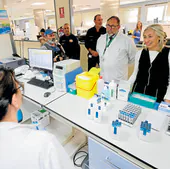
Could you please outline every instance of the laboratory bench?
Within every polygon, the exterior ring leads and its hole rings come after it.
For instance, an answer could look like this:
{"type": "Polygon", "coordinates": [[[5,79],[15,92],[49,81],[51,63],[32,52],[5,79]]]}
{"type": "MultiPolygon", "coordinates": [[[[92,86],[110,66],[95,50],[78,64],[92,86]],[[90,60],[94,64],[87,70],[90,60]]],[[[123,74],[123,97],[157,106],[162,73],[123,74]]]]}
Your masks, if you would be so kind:
{"type": "Polygon", "coordinates": [[[142,112],[132,128],[123,124],[118,130],[120,133],[120,139],[118,140],[113,137],[112,121],[117,119],[119,110],[123,108],[128,103],[123,101],[115,100],[112,106],[104,115],[101,123],[97,123],[87,118],[88,100],[75,95],[73,95],[63,92],[59,92],[53,89],[53,87],[47,90],[25,83],[28,82],[21,77],[17,80],[24,82],[25,86],[25,90],[23,94],[23,104],[21,108],[23,112],[25,123],[31,123],[30,118],[30,113],[36,110],[43,108],[50,112],[51,124],[47,128],[47,130],[56,135],[70,156],[71,156],[87,141],[85,136],[88,136],[89,152],[89,161],[91,169],[104,169],[102,167],[111,169],[112,168],[116,169],[121,168],[141,169],[142,168],[148,169],[150,168],[169,169],[170,163],[169,159],[170,153],[170,136],[166,135],[165,132],[168,121],[168,117],[160,130],[152,130],[154,140],[151,142],[146,142],[139,139],[139,132],[140,122],[146,120],[149,114],[152,117],[159,116],[162,112],[142,107],[142,112]],[[53,93],[47,98],[43,97],[46,90],[53,93]],[[76,135],[78,137],[72,137],[76,135]],[[118,159],[115,162],[114,159],[118,159]]]}
{"type": "MultiPolygon", "coordinates": [[[[27,83],[28,81],[29,80],[23,78],[23,76],[17,77],[17,81],[24,83],[23,102],[21,109],[23,113],[23,119],[22,123],[25,124],[31,124],[31,113],[35,111],[43,109],[45,105],[47,105],[60,97],[61,97],[67,93],[65,92],[61,92],[57,91],[52,87],[48,89],[44,89],[27,83]],[[44,92],[51,92],[51,95],[48,97],[44,97],[44,92]]],[[[73,157],[74,153],[84,144],[88,141],[84,133],[74,129],[72,126],[60,120],[56,117],[54,113],[50,113],[50,123],[46,128],[47,131],[55,135],[66,151],[69,155],[71,157],[73,157]]]]}

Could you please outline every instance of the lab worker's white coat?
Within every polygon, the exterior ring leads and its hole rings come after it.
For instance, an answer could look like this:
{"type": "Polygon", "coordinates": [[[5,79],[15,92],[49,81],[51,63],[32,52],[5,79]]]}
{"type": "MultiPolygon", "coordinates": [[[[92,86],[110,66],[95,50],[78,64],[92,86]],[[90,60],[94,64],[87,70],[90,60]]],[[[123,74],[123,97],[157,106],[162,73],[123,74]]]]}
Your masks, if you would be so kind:
{"type": "Polygon", "coordinates": [[[45,131],[38,131],[33,129],[27,125],[18,124],[16,123],[4,122],[0,122],[0,168],[3,169],[73,169],[73,164],[72,164],[70,159],[59,142],[56,140],[55,136],[45,131]]]}
{"type": "Polygon", "coordinates": [[[134,42],[128,37],[119,32],[112,42],[111,43],[109,47],[105,49],[106,46],[106,38],[107,34],[101,35],[97,42],[97,47],[96,47],[98,54],[99,52],[100,64],[101,72],[101,76],[103,76],[104,81],[110,82],[112,80],[127,80],[128,76],[128,64],[134,63],[136,51],[136,48],[134,42]],[[105,51],[105,53],[104,54],[104,49],[105,51]]]}

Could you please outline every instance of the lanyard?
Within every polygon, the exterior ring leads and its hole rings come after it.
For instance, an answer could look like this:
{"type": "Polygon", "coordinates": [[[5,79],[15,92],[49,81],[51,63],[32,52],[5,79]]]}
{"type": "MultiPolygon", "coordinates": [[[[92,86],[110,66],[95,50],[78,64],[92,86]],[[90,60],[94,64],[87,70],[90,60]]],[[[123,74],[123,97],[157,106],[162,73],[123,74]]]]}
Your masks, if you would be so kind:
{"type": "Polygon", "coordinates": [[[103,56],[105,54],[106,50],[110,45],[115,38],[117,34],[111,36],[110,40],[108,42],[109,37],[107,33],[106,40],[106,44],[105,48],[103,52],[103,56]]]}

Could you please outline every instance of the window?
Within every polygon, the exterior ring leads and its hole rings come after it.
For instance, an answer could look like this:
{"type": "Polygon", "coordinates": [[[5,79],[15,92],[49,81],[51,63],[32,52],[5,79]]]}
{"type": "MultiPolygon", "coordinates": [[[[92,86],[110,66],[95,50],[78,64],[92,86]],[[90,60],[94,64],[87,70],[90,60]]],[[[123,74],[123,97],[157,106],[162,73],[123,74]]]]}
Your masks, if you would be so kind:
{"type": "Polygon", "coordinates": [[[119,13],[119,17],[121,21],[121,23],[136,23],[138,20],[138,13],[139,9],[137,8],[120,8],[119,13]]]}
{"type": "Polygon", "coordinates": [[[154,19],[158,19],[158,21],[163,21],[164,13],[165,9],[165,5],[163,4],[159,5],[153,6],[148,6],[147,9],[147,22],[153,21],[152,22],[154,21],[154,19]]]}

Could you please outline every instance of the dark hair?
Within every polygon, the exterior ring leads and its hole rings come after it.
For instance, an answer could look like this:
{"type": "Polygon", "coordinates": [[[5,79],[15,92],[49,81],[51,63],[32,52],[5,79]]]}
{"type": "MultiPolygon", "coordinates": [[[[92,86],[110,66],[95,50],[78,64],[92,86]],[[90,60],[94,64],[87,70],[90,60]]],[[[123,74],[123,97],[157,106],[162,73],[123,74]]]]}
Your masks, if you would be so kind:
{"type": "Polygon", "coordinates": [[[14,80],[15,79],[14,77],[14,73],[12,69],[2,68],[0,68],[0,119],[1,121],[6,114],[8,110],[8,105],[11,104],[12,100],[12,98],[13,94],[17,92],[16,87],[14,80]]]}
{"type": "Polygon", "coordinates": [[[101,16],[101,14],[98,14],[94,16],[94,22],[96,20],[98,16],[101,16]]]}
{"type": "Polygon", "coordinates": [[[107,22],[112,19],[116,19],[118,24],[119,25],[120,25],[120,21],[119,17],[115,16],[111,16],[108,20],[107,18],[107,22]]]}
{"type": "Polygon", "coordinates": [[[45,29],[43,28],[39,31],[41,32],[45,32],[45,29]]]}

